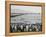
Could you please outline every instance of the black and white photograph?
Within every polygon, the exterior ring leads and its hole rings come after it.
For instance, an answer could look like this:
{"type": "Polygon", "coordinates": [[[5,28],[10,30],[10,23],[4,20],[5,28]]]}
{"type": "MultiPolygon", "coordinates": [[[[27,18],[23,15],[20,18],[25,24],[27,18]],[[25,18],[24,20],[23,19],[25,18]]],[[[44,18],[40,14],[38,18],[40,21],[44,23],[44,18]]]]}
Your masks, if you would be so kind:
{"type": "Polygon", "coordinates": [[[14,33],[19,32],[42,32],[42,28],[41,15],[41,7],[40,6],[36,7],[38,6],[23,6],[15,5],[11,5],[11,11],[10,20],[11,18],[10,23],[10,32],[16,32],[14,33]]]}

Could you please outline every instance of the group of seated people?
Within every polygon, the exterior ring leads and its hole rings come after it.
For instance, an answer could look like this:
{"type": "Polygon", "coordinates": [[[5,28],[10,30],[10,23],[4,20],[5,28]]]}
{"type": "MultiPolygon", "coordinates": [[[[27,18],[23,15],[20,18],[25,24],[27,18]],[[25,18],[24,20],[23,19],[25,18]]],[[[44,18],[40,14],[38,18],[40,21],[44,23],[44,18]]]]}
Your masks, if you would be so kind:
{"type": "Polygon", "coordinates": [[[42,25],[38,24],[39,25],[35,24],[31,24],[19,23],[12,23],[10,26],[10,32],[37,32],[42,31],[42,25]]]}

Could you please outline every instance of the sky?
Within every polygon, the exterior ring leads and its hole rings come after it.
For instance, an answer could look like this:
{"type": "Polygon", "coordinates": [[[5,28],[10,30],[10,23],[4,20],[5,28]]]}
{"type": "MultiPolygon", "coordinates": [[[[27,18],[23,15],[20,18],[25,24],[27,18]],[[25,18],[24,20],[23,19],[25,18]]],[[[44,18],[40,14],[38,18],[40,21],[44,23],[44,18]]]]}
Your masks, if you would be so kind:
{"type": "MultiPolygon", "coordinates": [[[[16,5],[11,5],[11,10],[14,10],[15,13],[20,13],[20,12],[16,12],[16,10],[23,10],[23,11],[27,11],[26,13],[28,12],[29,13],[32,12],[32,13],[41,13],[41,7],[40,6],[16,6],[16,5]],[[28,11],[29,11],[29,12],[28,11]]],[[[22,12],[21,13],[22,13],[22,12]]]]}

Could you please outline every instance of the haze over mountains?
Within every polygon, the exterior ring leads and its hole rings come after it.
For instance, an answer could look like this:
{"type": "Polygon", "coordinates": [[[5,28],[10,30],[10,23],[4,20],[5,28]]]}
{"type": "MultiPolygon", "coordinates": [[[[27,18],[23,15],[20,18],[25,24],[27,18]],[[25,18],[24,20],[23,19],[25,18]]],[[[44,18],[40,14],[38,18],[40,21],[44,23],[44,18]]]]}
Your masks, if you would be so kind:
{"type": "Polygon", "coordinates": [[[11,21],[12,23],[17,22],[15,23],[19,22],[26,23],[31,23],[32,24],[33,23],[37,23],[35,22],[40,23],[41,23],[41,14],[39,13],[33,13],[28,11],[24,11],[22,10],[16,9],[14,13],[11,13],[11,16],[16,16],[12,18],[11,17],[11,21]],[[18,12],[20,13],[17,13],[18,12]],[[26,14],[26,12],[27,12],[27,13],[26,14]],[[29,13],[28,14],[28,12],[29,12],[29,13]]]}

